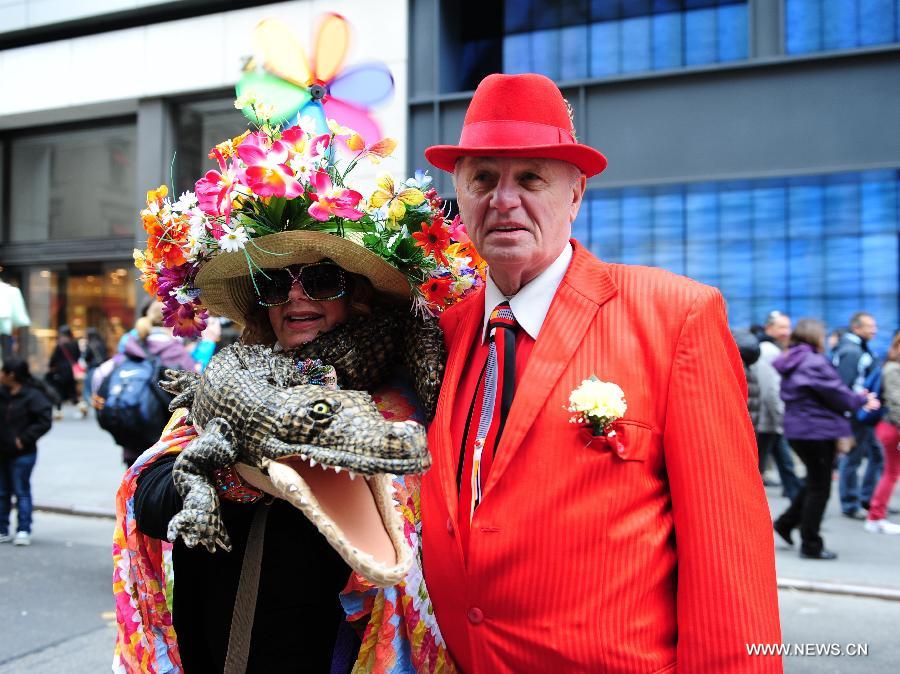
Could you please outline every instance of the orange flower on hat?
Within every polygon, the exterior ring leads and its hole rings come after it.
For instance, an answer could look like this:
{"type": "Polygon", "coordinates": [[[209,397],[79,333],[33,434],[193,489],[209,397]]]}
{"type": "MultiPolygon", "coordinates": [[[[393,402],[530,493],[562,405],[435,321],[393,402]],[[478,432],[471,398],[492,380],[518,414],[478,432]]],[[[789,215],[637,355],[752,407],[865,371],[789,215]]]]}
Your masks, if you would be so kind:
{"type": "Polygon", "coordinates": [[[427,301],[431,304],[440,306],[446,303],[452,293],[453,279],[450,275],[442,277],[434,277],[419,286],[427,301]]]}
{"type": "Polygon", "coordinates": [[[423,222],[421,226],[422,231],[412,233],[412,237],[416,239],[416,246],[423,248],[427,256],[431,255],[439,262],[445,266],[449,263],[444,251],[450,243],[450,232],[445,228],[443,217],[439,215],[432,220],[431,226],[423,222]]]}

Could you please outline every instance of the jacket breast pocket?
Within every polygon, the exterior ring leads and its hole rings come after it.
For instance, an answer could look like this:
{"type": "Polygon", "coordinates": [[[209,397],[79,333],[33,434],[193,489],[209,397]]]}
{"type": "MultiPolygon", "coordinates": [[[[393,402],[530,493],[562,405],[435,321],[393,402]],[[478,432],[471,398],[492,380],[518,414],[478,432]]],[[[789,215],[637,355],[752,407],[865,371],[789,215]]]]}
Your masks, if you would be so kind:
{"type": "Polygon", "coordinates": [[[653,431],[649,425],[639,421],[622,419],[613,423],[611,434],[600,436],[593,436],[590,430],[586,428],[581,431],[588,440],[588,446],[598,451],[611,453],[623,461],[635,461],[642,462],[647,460],[653,443],[653,431]]]}

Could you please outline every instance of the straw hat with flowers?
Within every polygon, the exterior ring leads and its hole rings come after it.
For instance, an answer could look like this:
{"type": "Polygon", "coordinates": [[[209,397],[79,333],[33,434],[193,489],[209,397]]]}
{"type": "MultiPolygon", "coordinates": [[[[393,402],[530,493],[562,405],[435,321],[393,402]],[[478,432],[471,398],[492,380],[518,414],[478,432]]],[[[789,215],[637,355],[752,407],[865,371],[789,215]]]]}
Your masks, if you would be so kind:
{"type": "Polygon", "coordinates": [[[352,188],[352,173],[362,159],[378,161],[391,154],[396,144],[389,138],[370,144],[350,130],[329,121],[327,134],[295,125],[286,128],[265,123],[265,110],[253,100],[238,100],[236,107],[250,107],[261,126],[217,145],[209,155],[219,166],[196,181],[195,188],[172,201],[165,186],[147,192],[147,207],[140,213],[148,238],[145,251],[135,250],[135,264],[141,271],[145,289],[164,303],[164,323],[181,336],[196,336],[203,330],[209,312],[243,323],[257,301],[256,275],[264,270],[329,259],[349,272],[365,276],[381,296],[407,302],[436,314],[483,283],[485,267],[457,219],[450,221],[428,175],[418,171],[415,177],[400,183],[384,173],[369,198],[352,188]],[[352,154],[341,159],[333,141],[342,136],[352,154]]]}

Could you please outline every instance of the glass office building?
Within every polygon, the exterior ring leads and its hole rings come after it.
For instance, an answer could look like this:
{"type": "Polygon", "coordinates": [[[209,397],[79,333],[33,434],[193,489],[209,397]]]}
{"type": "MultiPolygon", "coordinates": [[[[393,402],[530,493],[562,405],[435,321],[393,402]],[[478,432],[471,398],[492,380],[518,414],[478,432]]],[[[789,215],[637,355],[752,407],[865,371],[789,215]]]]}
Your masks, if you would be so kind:
{"type": "MultiPolygon", "coordinates": [[[[436,142],[456,143],[471,91],[488,72],[539,72],[555,79],[574,108],[579,140],[605,151],[610,169],[591,181],[573,235],[607,261],[658,266],[720,288],[726,298],[733,327],[760,323],[771,309],[822,319],[832,328],[845,326],[854,311],[870,311],[882,326],[875,348],[883,352],[897,323],[900,282],[900,0],[560,0],[509,0],[493,3],[428,0],[411,3],[410,84],[410,166],[420,162],[423,148],[436,142]],[[434,36],[423,32],[425,25],[435,25],[434,36]]],[[[437,178],[441,191],[452,197],[452,185],[445,175],[437,178]]]]}

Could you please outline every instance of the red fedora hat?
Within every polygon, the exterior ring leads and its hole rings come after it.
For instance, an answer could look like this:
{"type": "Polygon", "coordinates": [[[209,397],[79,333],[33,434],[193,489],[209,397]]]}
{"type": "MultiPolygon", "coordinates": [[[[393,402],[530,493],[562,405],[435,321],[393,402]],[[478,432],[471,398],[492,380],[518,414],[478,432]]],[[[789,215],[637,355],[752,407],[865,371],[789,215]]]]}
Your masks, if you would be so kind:
{"type": "Polygon", "coordinates": [[[608,162],[602,153],[576,141],[567,104],[555,83],[547,77],[537,74],[504,75],[492,74],[483,79],[476,90],[467,111],[458,145],[438,145],[427,148],[424,153],[429,162],[439,169],[452,172],[459,157],[472,156],[536,157],[562,160],[574,164],[588,177],[598,174],[606,168],[608,162]]]}

